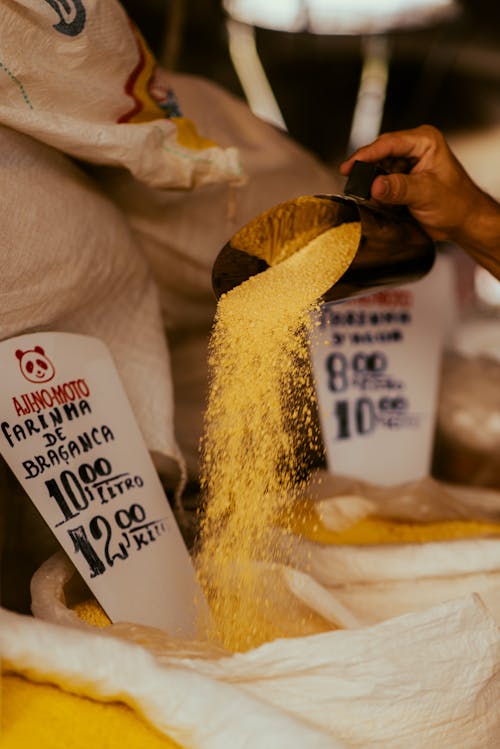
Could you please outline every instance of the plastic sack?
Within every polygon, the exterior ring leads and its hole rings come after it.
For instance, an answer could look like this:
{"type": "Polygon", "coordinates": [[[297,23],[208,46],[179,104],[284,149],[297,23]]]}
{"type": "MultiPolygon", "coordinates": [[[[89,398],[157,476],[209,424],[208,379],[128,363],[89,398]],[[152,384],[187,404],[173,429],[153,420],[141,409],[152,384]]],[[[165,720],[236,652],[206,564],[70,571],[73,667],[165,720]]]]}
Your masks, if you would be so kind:
{"type": "MultiPolygon", "coordinates": [[[[499,726],[497,709],[500,654],[500,539],[484,538],[429,543],[362,547],[330,546],[297,539],[296,547],[286,538],[291,567],[268,570],[273,587],[279,575],[288,585],[290,603],[297,599],[330,622],[333,631],[305,637],[276,640],[242,654],[223,656],[205,645],[174,641],[167,634],[128,623],[117,623],[99,631],[100,640],[114,637],[128,641],[100,657],[98,671],[88,659],[89,642],[64,637],[64,629],[83,626],[68,605],[73,574],[72,566],[61,554],[44,565],[32,581],[33,609],[35,616],[58,625],[55,636],[62,643],[57,665],[38,653],[40,638],[35,623],[23,639],[33,644],[19,649],[15,667],[47,675],[65,688],[80,693],[84,683],[101,699],[117,692],[133,703],[153,724],[182,743],[187,721],[196,722],[189,745],[202,748],[227,744],[238,747],[253,738],[259,745],[316,746],[317,736],[302,734],[302,720],[332,746],[402,749],[410,744],[416,749],[496,747],[499,726]],[[213,699],[217,701],[220,687],[229,683],[234,691],[230,715],[219,702],[193,717],[188,707],[179,715],[173,714],[168,680],[174,675],[183,685],[185,669],[191,673],[186,685],[194,699],[209,677],[213,699]],[[131,658],[130,642],[146,647],[156,659],[135,672],[133,691],[120,675],[120,661],[131,658]],[[252,731],[242,722],[243,737],[232,720],[238,715],[240,690],[258,700],[252,731]],[[283,721],[276,736],[261,723],[271,705],[283,721]]],[[[379,514],[384,502],[380,489],[333,477],[320,484],[325,495],[316,500],[322,509],[318,515],[334,529],[343,528],[372,513],[379,514]]],[[[427,486],[444,499],[436,516],[465,519],[474,499],[470,492],[457,499],[455,511],[448,489],[431,480],[393,489],[389,516],[416,517],[419,497],[427,486]],[[399,513],[397,496],[404,497],[399,513]]],[[[478,502],[490,519],[500,506],[499,494],[474,490],[478,502]]],[[[42,638],[52,637],[51,629],[43,629],[42,638]]]]}
{"type": "Polygon", "coordinates": [[[305,496],[311,498],[317,505],[317,510],[326,520],[329,516],[329,527],[340,530],[356,520],[370,515],[412,522],[422,522],[457,520],[486,520],[500,521],[500,493],[493,489],[444,482],[429,476],[418,480],[392,486],[380,486],[348,477],[319,470],[312,474],[309,484],[305,491],[305,496]]]}
{"type": "Polygon", "coordinates": [[[74,0],[70,2],[19,0],[0,5],[0,26],[2,30],[2,75],[0,79],[0,123],[34,138],[83,161],[124,167],[149,184],[161,187],[186,187],[239,177],[240,170],[235,149],[224,150],[198,133],[194,124],[183,117],[166,73],[159,68],[139,32],[129,20],[123,8],[114,0],[74,0]]]}
{"type": "Polygon", "coordinates": [[[287,534],[278,535],[277,539],[289,564],[307,575],[314,583],[303,580],[295,593],[308,601],[313,610],[325,616],[332,602],[348,611],[359,626],[373,624],[402,614],[418,611],[465,594],[478,593],[495,618],[500,621],[500,493],[490,490],[444,484],[430,478],[393,487],[380,487],[347,478],[319,472],[312,481],[309,494],[314,497],[314,510],[319,524],[334,532],[344,531],[363,519],[373,517],[385,519],[389,523],[426,524],[458,521],[473,528],[471,536],[410,542],[349,544],[325,543],[287,534]]]}
{"type": "Polygon", "coordinates": [[[3,309],[0,325],[0,340],[35,330],[53,330],[86,334],[99,338],[108,346],[116,364],[149,449],[175,460],[181,459],[174,439],[172,393],[169,360],[154,281],[122,214],[78,166],[61,153],[20,133],[0,126],[0,188],[4,196],[0,208],[2,251],[0,281],[3,309]],[[154,408],[150,393],[155,393],[154,408]]]}
{"type": "Polygon", "coordinates": [[[129,704],[157,728],[184,746],[199,749],[219,749],[223,746],[242,747],[251,745],[294,748],[311,747],[359,747],[365,749],[404,749],[410,744],[413,749],[494,749],[500,727],[497,703],[500,696],[500,640],[498,627],[476,597],[468,597],[356,631],[330,632],[310,637],[278,640],[243,654],[214,658],[213,654],[175,651],[175,643],[153,656],[143,648],[101,630],[93,632],[22,617],[0,609],[0,650],[5,668],[37,680],[48,681],[74,693],[106,701],[118,699],[129,704]]]}

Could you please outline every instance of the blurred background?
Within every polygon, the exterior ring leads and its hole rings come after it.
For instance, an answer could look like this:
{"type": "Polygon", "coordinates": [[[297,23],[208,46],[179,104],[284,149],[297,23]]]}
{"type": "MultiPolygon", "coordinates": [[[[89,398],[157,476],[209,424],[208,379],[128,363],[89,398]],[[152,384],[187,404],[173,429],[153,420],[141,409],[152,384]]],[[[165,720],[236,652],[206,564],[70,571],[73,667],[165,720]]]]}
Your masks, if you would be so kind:
{"type": "Polygon", "coordinates": [[[495,0],[285,0],[124,0],[123,4],[142,31],[157,57],[166,68],[209,78],[241,98],[246,99],[256,113],[288,131],[291,136],[335,168],[351,148],[365,142],[381,130],[405,128],[428,122],[442,129],[466,167],[485,189],[500,197],[500,4],[495,0]]]}

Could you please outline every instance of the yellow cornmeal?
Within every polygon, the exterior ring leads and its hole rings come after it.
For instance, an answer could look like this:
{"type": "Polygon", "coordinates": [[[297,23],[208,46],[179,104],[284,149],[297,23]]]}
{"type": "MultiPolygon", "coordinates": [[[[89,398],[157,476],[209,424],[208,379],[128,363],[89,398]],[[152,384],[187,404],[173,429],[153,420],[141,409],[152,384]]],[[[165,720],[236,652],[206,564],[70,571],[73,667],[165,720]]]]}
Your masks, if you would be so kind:
{"type": "Polygon", "coordinates": [[[128,707],[120,703],[107,703],[73,695],[49,684],[37,684],[16,674],[4,673],[1,677],[0,689],[2,693],[0,721],[1,749],[86,749],[93,747],[100,749],[179,749],[179,745],[171,739],[161,734],[145,722],[128,707]]]}
{"type": "Polygon", "coordinates": [[[111,622],[105,612],[95,599],[90,599],[76,604],[72,607],[79,618],[95,627],[107,627],[111,622]]]}
{"type": "Polygon", "coordinates": [[[288,530],[309,540],[324,544],[349,545],[373,545],[423,543],[474,538],[479,538],[500,536],[500,523],[470,520],[458,520],[436,521],[424,523],[401,521],[373,516],[368,517],[358,521],[342,531],[334,531],[327,528],[321,521],[321,516],[316,513],[313,502],[302,501],[296,506],[294,514],[287,513],[286,525],[288,530]]]}
{"type": "MultiPolygon", "coordinates": [[[[312,447],[318,446],[321,437],[313,427],[314,394],[311,378],[299,365],[308,359],[308,338],[305,334],[311,323],[311,313],[320,298],[348,268],[360,243],[360,223],[348,223],[329,229],[290,257],[232,290],[220,299],[210,345],[211,386],[205,418],[205,430],[202,448],[202,484],[205,512],[201,525],[201,545],[198,560],[201,580],[210,603],[215,625],[214,637],[230,650],[246,650],[283,633],[283,610],[286,606],[280,590],[270,589],[255,562],[270,564],[282,562],[273,542],[273,529],[277,515],[282,516],[301,486],[303,466],[297,456],[297,439],[305,436],[312,447]]],[[[313,623],[314,615],[303,611],[295,623],[303,631],[321,631],[327,627],[323,620],[313,623]]],[[[284,618],[292,620],[295,611],[284,618]]]]}

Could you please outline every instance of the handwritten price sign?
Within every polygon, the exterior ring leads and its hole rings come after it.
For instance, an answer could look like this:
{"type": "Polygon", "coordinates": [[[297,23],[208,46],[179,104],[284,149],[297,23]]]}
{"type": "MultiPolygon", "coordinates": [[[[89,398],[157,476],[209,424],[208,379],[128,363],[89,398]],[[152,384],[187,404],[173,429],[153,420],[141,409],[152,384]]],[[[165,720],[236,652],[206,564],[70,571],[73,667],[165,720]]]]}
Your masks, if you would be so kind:
{"type": "Polygon", "coordinates": [[[342,303],[330,303],[322,306],[312,338],[311,355],[317,392],[322,433],[329,468],[333,472],[383,485],[391,485],[419,479],[429,474],[432,454],[432,444],[442,346],[455,314],[452,269],[447,258],[438,256],[434,268],[424,279],[400,288],[388,288],[376,294],[342,303]]]}
{"type": "Polygon", "coordinates": [[[0,451],[50,528],[112,621],[131,621],[157,627],[182,636],[195,636],[206,605],[196,579],[191,561],[109,353],[102,342],[85,336],[62,333],[32,333],[0,343],[0,363],[2,382],[0,397],[0,451]]]}

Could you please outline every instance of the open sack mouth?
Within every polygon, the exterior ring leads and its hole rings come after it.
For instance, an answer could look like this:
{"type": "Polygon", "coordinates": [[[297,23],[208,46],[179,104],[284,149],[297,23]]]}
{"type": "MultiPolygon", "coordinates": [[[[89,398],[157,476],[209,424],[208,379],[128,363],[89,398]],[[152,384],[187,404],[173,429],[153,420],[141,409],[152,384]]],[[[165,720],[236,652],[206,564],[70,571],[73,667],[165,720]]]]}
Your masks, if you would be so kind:
{"type": "Polygon", "coordinates": [[[347,747],[351,745],[401,747],[401,737],[411,735],[412,748],[475,746],[494,741],[498,731],[496,705],[500,696],[499,668],[500,658],[500,542],[496,520],[500,503],[498,493],[465,489],[459,498],[449,494],[446,487],[427,480],[404,488],[403,502],[386,490],[387,513],[401,507],[399,521],[377,515],[380,488],[365,487],[365,496],[349,494],[348,485],[341,483],[337,496],[304,503],[296,518],[302,537],[280,529],[275,534],[288,548],[293,566],[256,569],[270,593],[280,587],[284,617],[310,612],[308,631],[288,630],[283,637],[236,655],[206,643],[178,641],[159,630],[125,623],[112,624],[78,578],[70,561],[60,552],[42,566],[31,583],[35,618],[22,621],[4,611],[0,639],[7,663],[16,671],[29,671],[72,692],[107,700],[114,695],[141,712],[147,722],[182,745],[187,731],[194,746],[210,749],[219,730],[221,715],[232,746],[242,746],[252,740],[261,745],[272,737],[273,747],[347,747]],[[443,498],[434,518],[422,522],[421,492],[443,498]],[[480,519],[472,521],[464,517],[473,502],[480,519]],[[487,704],[484,711],[474,709],[479,695],[487,704]],[[384,534],[389,543],[375,543],[384,534]],[[251,723],[244,718],[250,709],[251,723]]]}

